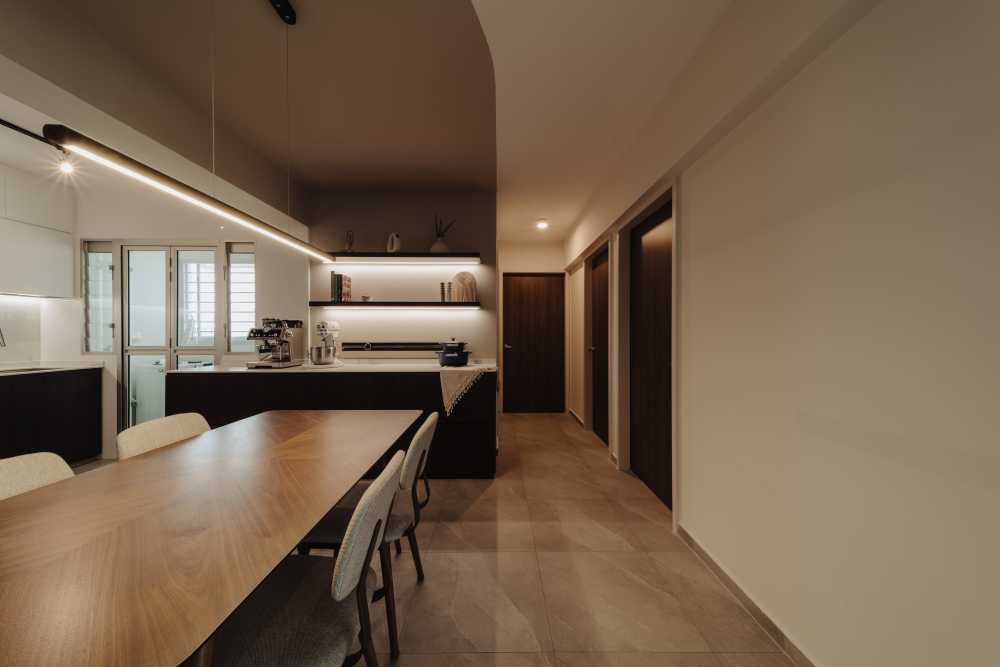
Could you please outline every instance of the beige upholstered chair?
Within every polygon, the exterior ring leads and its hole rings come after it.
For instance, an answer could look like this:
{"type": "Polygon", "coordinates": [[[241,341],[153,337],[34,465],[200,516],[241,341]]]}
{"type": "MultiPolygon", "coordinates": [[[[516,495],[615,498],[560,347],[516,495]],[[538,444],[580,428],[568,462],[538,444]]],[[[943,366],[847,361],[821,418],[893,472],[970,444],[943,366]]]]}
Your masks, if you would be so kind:
{"type": "Polygon", "coordinates": [[[142,423],[122,431],[117,437],[118,455],[119,460],[127,459],[195,436],[210,430],[209,423],[198,413],[182,413],[161,418],[142,423]]]}
{"type": "Polygon", "coordinates": [[[74,476],[73,472],[67,463],[59,456],[53,453],[43,452],[22,455],[0,460],[0,500],[24,493],[74,476]]]}
{"type": "Polygon", "coordinates": [[[383,541],[385,527],[396,492],[404,454],[397,453],[378,478],[367,487],[349,521],[334,567],[331,581],[330,560],[324,557],[295,555],[287,557],[217,630],[213,640],[213,665],[300,665],[340,667],[345,659],[355,636],[360,636],[362,654],[370,667],[378,664],[372,641],[367,592],[365,581],[374,551],[383,541]],[[348,598],[355,592],[354,603],[348,598]]]}
{"type": "MultiPolygon", "coordinates": [[[[430,414],[413,437],[400,472],[398,494],[386,527],[384,543],[379,549],[384,588],[379,594],[384,594],[392,658],[398,657],[399,653],[394,592],[389,544],[396,543],[397,553],[401,550],[399,542],[403,537],[407,537],[416,569],[418,581],[423,581],[424,576],[416,534],[416,529],[420,521],[420,512],[429,500],[430,488],[424,475],[430,448],[438,421],[438,413],[430,414]],[[418,500],[418,482],[421,478],[424,482],[425,496],[423,501],[418,500]]],[[[334,509],[329,512],[301,543],[299,551],[308,554],[311,548],[331,548],[338,550],[344,538],[353,509],[358,497],[365,492],[369,482],[363,480],[334,509]]]]}

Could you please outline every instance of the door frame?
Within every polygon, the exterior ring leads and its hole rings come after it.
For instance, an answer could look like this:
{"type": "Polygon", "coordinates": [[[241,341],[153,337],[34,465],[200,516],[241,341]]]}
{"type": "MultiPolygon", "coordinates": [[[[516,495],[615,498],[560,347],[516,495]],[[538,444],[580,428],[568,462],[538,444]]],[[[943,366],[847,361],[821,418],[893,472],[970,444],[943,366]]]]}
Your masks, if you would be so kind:
{"type": "Polygon", "coordinates": [[[564,359],[563,386],[563,414],[569,409],[567,400],[569,363],[569,314],[568,310],[569,298],[569,283],[567,271],[504,271],[500,270],[497,282],[498,300],[498,333],[497,366],[500,372],[498,386],[498,414],[506,414],[505,406],[506,372],[504,361],[505,349],[504,331],[506,315],[504,308],[504,280],[505,276],[520,277],[535,277],[558,276],[563,280],[563,302],[564,318],[563,355],[564,359]]]}
{"type": "Polygon", "coordinates": [[[116,265],[121,267],[117,274],[120,292],[116,301],[115,318],[122,325],[116,328],[119,371],[119,431],[131,427],[130,382],[130,356],[151,356],[162,355],[164,359],[164,372],[177,369],[177,356],[190,355],[212,355],[215,365],[220,364],[222,355],[228,350],[227,318],[228,314],[228,282],[227,267],[219,265],[226,263],[227,245],[217,241],[199,242],[166,242],[121,240],[114,243],[116,265]],[[214,252],[213,263],[215,267],[215,340],[212,346],[179,346],[177,330],[177,290],[180,283],[178,275],[179,266],[178,252],[192,250],[214,252]],[[161,346],[133,346],[129,344],[129,251],[161,251],[166,253],[167,262],[166,266],[165,303],[166,343],[161,346]],[[220,291],[225,294],[224,308],[220,308],[220,291]]]}

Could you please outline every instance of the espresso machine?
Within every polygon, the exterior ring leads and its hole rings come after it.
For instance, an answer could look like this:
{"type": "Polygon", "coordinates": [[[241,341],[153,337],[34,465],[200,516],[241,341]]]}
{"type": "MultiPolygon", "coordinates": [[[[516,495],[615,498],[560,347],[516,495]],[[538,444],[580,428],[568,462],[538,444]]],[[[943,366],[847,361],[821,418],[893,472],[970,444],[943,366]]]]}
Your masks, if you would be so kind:
{"type": "Polygon", "coordinates": [[[257,341],[258,360],[247,362],[247,368],[285,368],[303,365],[305,358],[305,332],[302,320],[286,320],[274,318],[263,318],[261,328],[252,328],[246,339],[257,341]]]}

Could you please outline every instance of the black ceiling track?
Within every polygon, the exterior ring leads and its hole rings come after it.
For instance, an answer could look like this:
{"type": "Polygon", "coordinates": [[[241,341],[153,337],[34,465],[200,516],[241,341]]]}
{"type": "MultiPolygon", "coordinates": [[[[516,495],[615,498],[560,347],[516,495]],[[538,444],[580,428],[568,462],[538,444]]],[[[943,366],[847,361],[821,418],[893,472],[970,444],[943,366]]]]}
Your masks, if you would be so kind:
{"type": "Polygon", "coordinates": [[[282,20],[289,25],[295,25],[297,20],[297,16],[294,8],[289,0],[270,0],[271,4],[282,20]]]}
{"type": "Polygon", "coordinates": [[[66,152],[62,146],[47,138],[32,131],[15,124],[0,117],[0,126],[8,128],[25,136],[55,148],[64,153],[66,152]]]}

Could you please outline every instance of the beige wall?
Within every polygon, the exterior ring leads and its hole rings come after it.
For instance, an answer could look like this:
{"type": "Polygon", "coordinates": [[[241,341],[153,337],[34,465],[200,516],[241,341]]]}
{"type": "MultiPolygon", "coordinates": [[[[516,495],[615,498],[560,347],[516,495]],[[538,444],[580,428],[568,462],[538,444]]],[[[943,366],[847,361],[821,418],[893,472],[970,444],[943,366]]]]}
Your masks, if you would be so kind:
{"type": "Polygon", "coordinates": [[[1000,417],[995,404],[1000,393],[996,181],[1000,147],[1000,89],[996,84],[1000,4],[899,0],[876,8],[682,176],[679,221],[681,264],[680,522],[819,667],[1000,665],[995,603],[1000,591],[1000,535],[995,528],[1000,508],[1000,417]]]}
{"type": "Polygon", "coordinates": [[[624,216],[626,220],[641,209],[632,205],[660,194],[662,187],[644,200],[643,195],[661,179],[670,180],[774,90],[875,4],[875,0],[761,0],[753,2],[734,2],[685,69],[665,91],[651,82],[650,91],[658,91],[663,98],[620,161],[607,167],[608,178],[596,189],[566,241],[567,263],[576,258],[614,223],[624,216]]]}
{"type": "Polygon", "coordinates": [[[522,242],[502,241],[498,243],[498,256],[501,273],[506,272],[549,272],[562,273],[565,267],[563,243],[556,241],[522,242]]]}

